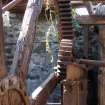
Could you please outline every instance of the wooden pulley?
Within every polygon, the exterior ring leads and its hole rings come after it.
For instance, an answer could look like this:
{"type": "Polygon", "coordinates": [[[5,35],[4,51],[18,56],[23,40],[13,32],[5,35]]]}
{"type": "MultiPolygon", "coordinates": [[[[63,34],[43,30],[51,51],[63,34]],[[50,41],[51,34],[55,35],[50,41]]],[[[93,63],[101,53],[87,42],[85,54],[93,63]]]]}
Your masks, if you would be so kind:
{"type": "Polygon", "coordinates": [[[87,73],[86,72],[86,68],[82,66],[81,66],[78,64],[69,64],[67,67],[67,79],[72,80],[79,80],[83,78],[85,78],[87,73]]]}

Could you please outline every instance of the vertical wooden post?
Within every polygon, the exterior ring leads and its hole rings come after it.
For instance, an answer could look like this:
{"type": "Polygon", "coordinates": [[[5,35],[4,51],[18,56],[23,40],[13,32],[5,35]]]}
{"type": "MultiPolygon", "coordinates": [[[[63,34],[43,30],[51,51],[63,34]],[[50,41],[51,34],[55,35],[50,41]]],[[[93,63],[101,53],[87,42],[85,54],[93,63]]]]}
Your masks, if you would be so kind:
{"type": "MultiPolygon", "coordinates": [[[[75,66],[71,65],[69,66],[68,64],[67,71],[67,82],[63,85],[64,91],[63,89],[64,97],[63,104],[66,105],[71,105],[69,104],[74,105],[87,105],[87,81],[86,77],[84,80],[79,80],[79,77],[78,80],[75,79],[80,76],[80,75],[82,71],[83,70],[79,68],[81,67],[77,67],[75,64],[75,66]],[[74,81],[75,82],[74,86],[72,86],[73,82],[72,79],[75,78],[73,79],[77,81],[74,81]],[[70,78],[68,77],[69,75],[70,77],[70,78]]],[[[88,26],[84,26],[84,55],[87,59],[88,57],[88,26]]]]}
{"type": "MultiPolygon", "coordinates": [[[[105,94],[105,67],[101,67],[100,69],[102,70],[100,74],[99,75],[99,79],[98,77],[99,81],[99,87],[98,85],[99,91],[99,100],[100,104],[99,102],[100,105],[105,105],[105,98],[104,100],[105,94]]],[[[102,48],[101,49],[101,59],[104,60],[105,60],[105,24],[104,26],[100,26],[99,31],[99,37],[102,48]]]]}
{"type": "MultiPolygon", "coordinates": [[[[98,82],[97,79],[98,75],[97,72],[92,71],[88,71],[87,81],[88,79],[87,86],[87,92],[88,90],[87,99],[87,104],[92,105],[93,103],[97,104],[98,102],[97,97],[98,99],[98,95],[97,92],[98,94],[97,86],[98,82]]],[[[89,57],[89,49],[93,46],[90,46],[89,39],[89,35],[88,37],[89,31],[89,25],[88,24],[84,26],[84,56],[87,60],[89,57]]],[[[87,69],[89,69],[89,66],[87,66],[87,69]]]]}
{"type": "MultiPolygon", "coordinates": [[[[87,105],[87,78],[86,78],[82,80],[81,81],[79,77],[83,76],[82,75],[85,76],[86,76],[84,73],[81,75],[82,71],[82,67],[81,69],[80,67],[76,65],[72,66],[74,65],[68,65],[67,68],[67,75],[66,80],[63,86],[63,97],[64,95],[63,105],[71,105],[69,104],[74,105],[87,105]]],[[[87,59],[88,57],[88,25],[83,27],[85,28],[84,31],[84,55],[87,59]]]]}
{"type": "Polygon", "coordinates": [[[63,94],[64,98],[63,101],[63,105],[86,105],[87,101],[86,102],[87,98],[87,81],[86,79],[80,80],[81,77],[85,77],[86,78],[85,70],[78,65],[76,64],[71,64],[67,66],[67,78],[65,82],[64,81],[63,90],[63,94]]]}
{"type": "Polygon", "coordinates": [[[4,77],[6,75],[6,71],[5,58],[4,44],[4,38],[3,25],[2,12],[2,1],[0,1],[0,78],[4,77]]]}
{"type": "Polygon", "coordinates": [[[31,55],[33,44],[35,38],[36,32],[36,28],[38,17],[41,11],[43,0],[28,0],[28,2],[25,13],[23,20],[23,24],[22,25],[20,34],[17,42],[15,55],[14,58],[12,68],[12,72],[15,73],[15,70],[18,70],[20,77],[24,80],[26,79],[28,70],[29,63],[31,55]]]}

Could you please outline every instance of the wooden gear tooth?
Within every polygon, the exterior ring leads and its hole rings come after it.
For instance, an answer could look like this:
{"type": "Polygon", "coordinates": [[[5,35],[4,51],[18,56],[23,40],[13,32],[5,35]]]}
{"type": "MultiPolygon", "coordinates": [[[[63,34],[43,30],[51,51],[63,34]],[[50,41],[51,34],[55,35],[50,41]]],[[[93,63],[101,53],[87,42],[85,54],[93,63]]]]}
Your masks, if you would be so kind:
{"type": "Polygon", "coordinates": [[[70,0],[56,0],[55,3],[56,7],[54,7],[58,9],[56,9],[58,14],[59,28],[61,30],[58,30],[61,36],[60,47],[58,55],[58,62],[59,68],[57,69],[62,70],[63,70],[63,72],[61,71],[62,73],[65,72],[64,74],[66,73],[66,69],[67,63],[68,65],[71,61],[72,62],[73,55],[72,54],[73,41],[74,35],[73,36],[74,31],[73,33],[72,20],[71,7],[70,0]]]}

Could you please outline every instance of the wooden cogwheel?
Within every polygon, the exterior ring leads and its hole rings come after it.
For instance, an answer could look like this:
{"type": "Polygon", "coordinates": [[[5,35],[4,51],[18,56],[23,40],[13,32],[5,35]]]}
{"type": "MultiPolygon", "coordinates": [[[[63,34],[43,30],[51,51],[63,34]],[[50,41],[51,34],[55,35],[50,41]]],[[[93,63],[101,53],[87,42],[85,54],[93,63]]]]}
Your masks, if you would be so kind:
{"type": "Polygon", "coordinates": [[[26,93],[26,90],[24,86],[25,86],[23,82],[22,84],[22,82],[19,78],[15,76],[10,76],[12,77],[8,77],[2,80],[0,80],[0,105],[30,105],[28,97],[26,93]]]}

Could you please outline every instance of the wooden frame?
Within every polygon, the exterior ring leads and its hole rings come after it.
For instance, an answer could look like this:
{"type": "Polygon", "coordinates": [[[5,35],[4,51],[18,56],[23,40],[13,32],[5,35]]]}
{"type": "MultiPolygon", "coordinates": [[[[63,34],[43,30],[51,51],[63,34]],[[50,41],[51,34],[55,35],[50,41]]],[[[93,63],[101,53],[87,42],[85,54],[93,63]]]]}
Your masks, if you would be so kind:
{"type": "Polygon", "coordinates": [[[56,86],[59,79],[59,74],[57,73],[54,73],[50,74],[50,76],[44,81],[46,82],[44,82],[36,89],[35,90],[32,94],[32,99],[34,100],[32,105],[46,105],[48,99],[51,94],[54,90],[56,86]]]}
{"type": "Polygon", "coordinates": [[[29,1],[26,8],[25,14],[24,16],[22,25],[20,34],[17,42],[15,55],[14,56],[12,67],[12,72],[14,73],[18,72],[18,75],[24,80],[26,80],[27,75],[28,71],[28,67],[31,55],[33,44],[35,38],[36,32],[36,26],[38,17],[41,11],[42,5],[42,0],[39,0],[37,3],[36,0],[29,0],[29,1]],[[17,66],[20,65],[19,67],[17,66]]]}
{"type": "Polygon", "coordinates": [[[13,0],[10,2],[2,8],[3,13],[5,11],[7,11],[11,9],[16,6],[16,5],[22,1],[23,0],[13,0]]]}
{"type": "Polygon", "coordinates": [[[105,17],[104,16],[100,16],[96,15],[89,16],[85,15],[87,16],[80,16],[76,17],[76,20],[80,22],[80,24],[85,25],[104,25],[105,23],[105,17]]]}
{"type": "Polygon", "coordinates": [[[4,43],[4,38],[3,25],[2,12],[2,2],[0,0],[0,78],[5,76],[7,71],[6,70],[5,57],[4,43]]]}

